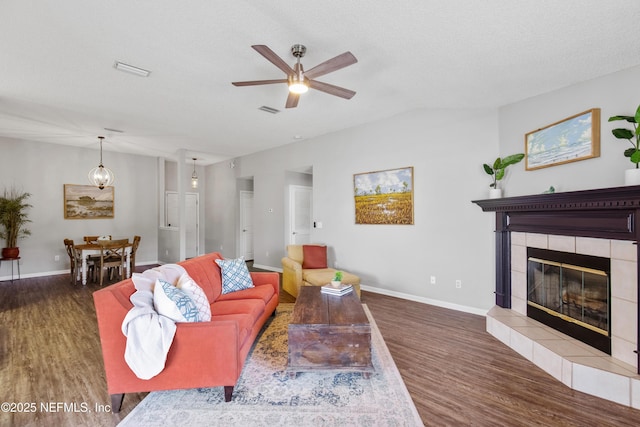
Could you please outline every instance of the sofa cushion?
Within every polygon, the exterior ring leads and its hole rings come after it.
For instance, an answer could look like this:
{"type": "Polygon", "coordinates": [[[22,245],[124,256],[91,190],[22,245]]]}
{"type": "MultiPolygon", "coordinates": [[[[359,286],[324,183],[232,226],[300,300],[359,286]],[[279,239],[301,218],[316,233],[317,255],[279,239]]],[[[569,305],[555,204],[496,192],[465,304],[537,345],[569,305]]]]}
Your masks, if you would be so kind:
{"type": "Polygon", "coordinates": [[[245,262],[241,257],[237,259],[216,259],[215,262],[221,267],[222,281],[222,294],[239,291],[244,289],[253,288],[254,286],[245,262]]]}
{"type": "Polygon", "coordinates": [[[265,310],[265,304],[262,300],[254,299],[249,299],[247,300],[236,300],[222,301],[218,300],[211,305],[212,318],[219,315],[240,314],[250,315],[252,323],[255,323],[265,310]]]}
{"type": "Polygon", "coordinates": [[[211,318],[210,304],[202,288],[185,272],[178,280],[176,287],[186,293],[191,299],[197,307],[199,321],[209,321],[211,318]]]}
{"type": "Polygon", "coordinates": [[[327,250],[326,246],[322,245],[303,245],[303,262],[302,269],[322,269],[327,268],[327,250]]]}
{"type": "Polygon", "coordinates": [[[154,286],[153,297],[154,306],[157,313],[161,315],[169,318],[176,322],[196,322],[199,320],[197,307],[188,295],[171,284],[159,278],[154,286]]]}
{"type": "Polygon", "coordinates": [[[201,287],[210,302],[214,301],[221,295],[222,289],[222,282],[220,268],[214,261],[216,259],[223,259],[219,253],[211,253],[182,261],[179,263],[196,283],[201,287]]]}
{"type": "Polygon", "coordinates": [[[230,293],[220,296],[216,301],[234,300],[241,299],[258,299],[264,301],[265,304],[269,302],[272,298],[275,292],[273,286],[255,286],[252,288],[230,293]]]}

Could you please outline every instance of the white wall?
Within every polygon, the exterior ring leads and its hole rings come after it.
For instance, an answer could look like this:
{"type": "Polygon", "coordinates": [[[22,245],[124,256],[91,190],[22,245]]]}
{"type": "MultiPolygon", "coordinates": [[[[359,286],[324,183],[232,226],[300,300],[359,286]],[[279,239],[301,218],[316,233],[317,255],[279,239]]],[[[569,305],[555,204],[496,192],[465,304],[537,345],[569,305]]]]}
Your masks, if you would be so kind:
{"type": "Polygon", "coordinates": [[[623,151],[631,146],[627,141],[614,138],[610,131],[617,127],[631,127],[627,122],[608,122],[608,117],[616,115],[634,115],[640,101],[640,86],[638,82],[640,67],[635,67],[549,93],[500,108],[500,153],[504,155],[525,151],[524,135],[530,132],[592,108],[601,108],[601,157],[530,171],[525,170],[524,161],[511,167],[508,171],[509,177],[506,183],[505,195],[512,196],[541,193],[552,185],[559,191],[571,191],[620,186],[624,184],[624,170],[634,166],[629,160],[623,156],[623,151]]]}
{"type": "Polygon", "coordinates": [[[379,122],[239,158],[233,171],[225,162],[208,168],[207,183],[214,201],[208,204],[207,213],[209,250],[218,250],[221,245],[225,256],[234,256],[225,250],[235,245],[235,236],[226,230],[234,226],[236,192],[226,186],[233,185],[233,176],[252,176],[254,180],[254,251],[256,264],[280,268],[285,246],[285,191],[287,171],[313,166],[314,220],[323,222],[323,228],[312,230],[312,241],[329,244],[332,264],[337,260],[339,267],[362,276],[362,284],[418,297],[487,310],[494,305],[494,270],[493,215],[483,213],[471,200],[486,198],[489,180],[481,168],[482,163],[498,156],[498,121],[497,110],[424,110],[408,113],[379,122]],[[354,220],[353,173],[414,166],[414,225],[356,225],[354,220]],[[462,289],[455,289],[455,279],[462,279],[462,289]],[[436,275],[436,285],[429,284],[429,275],[436,275]]]}
{"type": "MultiPolygon", "coordinates": [[[[26,276],[68,270],[68,258],[63,243],[63,238],[71,238],[79,243],[84,235],[98,235],[109,234],[132,239],[135,234],[141,235],[142,239],[136,258],[137,263],[153,262],[157,260],[158,223],[157,206],[157,168],[155,158],[104,151],[104,164],[114,171],[115,218],[111,219],[69,220],[64,219],[63,200],[63,184],[88,184],[87,172],[98,164],[99,158],[98,144],[91,149],[5,138],[0,138],[0,189],[13,186],[32,194],[28,202],[34,206],[29,212],[31,236],[18,240],[21,256],[21,273],[26,276]],[[56,255],[60,255],[60,261],[53,260],[56,255]]],[[[10,275],[10,263],[3,263],[0,272],[0,279],[10,275]]]]}

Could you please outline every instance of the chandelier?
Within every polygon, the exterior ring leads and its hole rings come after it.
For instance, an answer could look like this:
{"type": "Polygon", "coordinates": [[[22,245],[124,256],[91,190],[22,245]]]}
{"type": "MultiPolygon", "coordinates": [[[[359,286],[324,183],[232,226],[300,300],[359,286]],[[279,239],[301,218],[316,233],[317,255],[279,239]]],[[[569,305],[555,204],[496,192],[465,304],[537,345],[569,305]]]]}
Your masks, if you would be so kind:
{"type": "Polygon", "coordinates": [[[113,172],[109,169],[103,166],[102,155],[102,144],[104,137],[100,136],[98,137],[100,144],[100,161],[99,165],[91,170],[88,175],[89,180],[91,184],[97,187],[102,190],[106,186],[111,185],[114,181],[114,176],[113,172]]]}

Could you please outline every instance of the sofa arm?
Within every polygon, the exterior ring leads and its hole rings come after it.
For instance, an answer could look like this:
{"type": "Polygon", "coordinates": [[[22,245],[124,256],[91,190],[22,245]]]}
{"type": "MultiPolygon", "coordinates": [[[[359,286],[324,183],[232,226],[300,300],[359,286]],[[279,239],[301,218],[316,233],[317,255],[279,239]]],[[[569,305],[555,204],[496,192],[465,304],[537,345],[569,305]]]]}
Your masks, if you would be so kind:
{"type": "Polygon", "coordinates": [[[280,275],[276,272],[250,272],[250,273],[254,286],[260,286],[269,285],[273,286],[275,294],[279,296],[280,284],[280,275]]]}
{"type": "Polygon", "coordinates": [[[283,267],[283,289],[290,294],[295,297],[297,297],[299,287],[302,285],[302,264],[288,257],[284,257],[281,262],[283,267]]]}

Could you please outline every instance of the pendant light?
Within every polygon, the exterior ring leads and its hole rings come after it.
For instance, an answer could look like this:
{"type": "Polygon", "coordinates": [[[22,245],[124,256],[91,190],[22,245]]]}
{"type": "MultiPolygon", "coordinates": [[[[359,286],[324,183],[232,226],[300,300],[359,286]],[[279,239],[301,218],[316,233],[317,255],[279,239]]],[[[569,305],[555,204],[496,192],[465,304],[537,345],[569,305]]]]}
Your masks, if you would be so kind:
{"type": "Polygon", "coordinates": [[[89,172],[88,177],[91,184],[97,187],[102,190],[106,186],[111,185],[114,181],[114,176],[113,172],[109,169],[103,166],[102,155],[102,144],[104,137],[100,136],[98,137],[100,144],[100,162],[99,166],[94,168],[89,172]]]}
{"type": "Polygon", "coordinates": [[[198,177],[196,172],[196,168],[195,161],[196,163],[196,158],[192,158],[194,162],[194,167],[193,172],[191,178],[191,185],[193,189],[197,189],[198,187],[198,177]]]}

